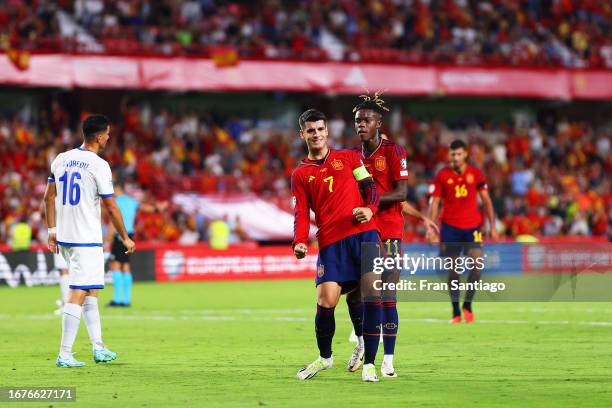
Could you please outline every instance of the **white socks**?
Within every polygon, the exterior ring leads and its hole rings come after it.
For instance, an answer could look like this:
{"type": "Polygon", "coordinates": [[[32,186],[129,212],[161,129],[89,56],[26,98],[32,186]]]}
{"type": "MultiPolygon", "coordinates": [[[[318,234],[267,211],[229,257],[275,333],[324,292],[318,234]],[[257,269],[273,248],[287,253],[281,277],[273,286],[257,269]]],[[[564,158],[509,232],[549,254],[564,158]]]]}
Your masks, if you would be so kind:
{"type": "Polygon", "coordinates": [[[60,274],[59,282],[61,294],[61,300],[65,303],[67,303],[69,299],[69,275],[67,274],[60,274]]]}
{"type": "Polygon", "coordinates": [[[83,306],[83,315],[92,346],[96,349],[103,349],[104,345],[102,341],[101,325],[97,297],[90,296],[86,296],[83,306]]]}
{"type": "Polygon", "coordinates": [[[358,344],[360,347],[364,347],[364,338],[365,337],[361,336],[356,337],[358,338],[358,344]]]}
{"type": "Polygon", "coordinates": [[[72,348],[77,335],[80,323],[81,313],[83,315],[89,336],[94,349],[101,349],[105,347],[102,341],[100,317],[98,307],[98,301],[97,297],[90,296],[86,296],[83,306],[71,303],[65,303],[63,310],[62,325],[62,335],[60,351],[60,357],[65,359],[72,358],[72,348]]]}
{"type": "Polygon", "coordinates": [[[62,334],[60,350],[60,357],[65,359],[72,358],[72,349],[79,327],[82,308],[80,305],[70,303],[66,303],[64,306],[62,320],[62,334]]]}
{"type": "Polygon", "coordinates": [[[394,355],[387,355],[385,354],[383,358],[383,363],[389,365],[393,366],[393,359],[394,355]]]}

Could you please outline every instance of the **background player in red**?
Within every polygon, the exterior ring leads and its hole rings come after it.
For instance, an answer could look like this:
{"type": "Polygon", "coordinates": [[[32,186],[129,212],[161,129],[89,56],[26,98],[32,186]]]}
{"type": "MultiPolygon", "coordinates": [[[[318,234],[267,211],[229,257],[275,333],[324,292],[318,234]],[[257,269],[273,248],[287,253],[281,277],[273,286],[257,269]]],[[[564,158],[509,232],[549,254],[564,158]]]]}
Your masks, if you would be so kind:
{"type": "MultiPolygon", "coordinates": [[[[379,198],[374,182],[361,161],[358,152],[347,150],[333,150],[328,148],[327,141],[328,135],[327,120],[324,114],[311,108],[300,116],[300,137],[307,143],[308,155],[293,172],[291,180],[295,214],[295,232],[293,246],[295,256],[299,259],[306,256],[310,221],[310,209],[314,212],[318,229],[317,234],[320,249],[317,264],[317,312],[315,320],[316,337],[320,355],[318,359],[298,371],[297,378],[303,380],[311,378],[318,372],[332,367],[332,341],[335,330],[334,310],[341,294],[356,289],[361,277],[361,262],[362,243],[379,243],[379,238],[375,223],[372,219],[378,208],[379,198]]],[[[381,315],[380,298],[366,302],[364,309],[364,328],[365,362],[361,376],[364,381],[378,381],[374,364],[379,338],[381,315]]]]}
{"type": "MultiPolygon", "coordinates": [[[[404,222],[402,208],[423,221],[428,228],[437,228],[433,222],[405,201],[408,188],[407,154],[404,147],[382,137],[380,130],[384,113],[388,111],[378,93],[373,96],[362,95],[363,101],[354,107],[355,119],[354,124],[356,132],[363,144],[357,149],[366,168],[373,178],[380,196],[379,212],[374,216],[385,251],[391,256],[401,252],[402,236],[404,222]]],[[[397,333],[399,325],[395,291],[384,291],[382,295],[383,310],[382,325],[384,352],[381,373],[387,377],[396,377],[393,361],[397,333]]],[[[361,300],[357,292],[347,295],[347,303],[358,341],[348,366],[350,372],[354,366],[361,340],[359,336],[360,330],[358,317],[360,310],[361,300]]],[[[399,279],[400,270],[383,274],[383,280],[396,283],[399,279]]]]}
{"type": "MultiPolygon", "coordinates": [[[[455,140],[450,144],[449,157],[449,166],[443,168],[437,173],[432,188],[432,197],[429,209],[429,215],[434,220],[438,220],[440,200],[442,207],[440,240],[441,256],[448,256],[457,257],[463,254],[474,258],[483,256],[482,243],[482,216],[478,206],[478,195],[484,206],[489,226],[489,235],[494,240],[498,240],[498,235],[495,225],[495,216],[486,181],[481,171],[467,163],[467,145],[461,140],[455,140]]],[[[473,290],[466,291],[462,309],[466,323],[474,322],[474,315],[472,311],[473,290]]],[[[459,291],[450,289],[450,293],[453,310],[453,317],[450,323],[461,323],[461,311],[459,307],[459,291]]],[[[481,270],[474,268],[469,273],[468,282],[475,282],[480,280],[481,270]]],[[[459,281],[459,276],[454,270],[450,270],[448,274],[449,289],[452,281],[459,281]]]]}

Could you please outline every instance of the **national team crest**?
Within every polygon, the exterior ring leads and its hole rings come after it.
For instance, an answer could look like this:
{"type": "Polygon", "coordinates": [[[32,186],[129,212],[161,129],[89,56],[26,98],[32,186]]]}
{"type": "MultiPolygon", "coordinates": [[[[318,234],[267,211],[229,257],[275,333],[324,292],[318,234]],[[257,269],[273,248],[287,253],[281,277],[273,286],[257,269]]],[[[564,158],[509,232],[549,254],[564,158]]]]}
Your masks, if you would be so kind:
{"type": "Polygon", "coordinates": [[[466,178],[466,182],[469,184],[472,184],[474,181],[474,176],[470,173],[471,174],[467,174],[466,178]]]}
{"type": "Polygon", "coordinates": [[[336,170],[341,170],[345,167],[344,166],[342,161],[338,159],[335,159],[331,161],[331,163],[332,167],[336,170]]]}
{"type": "Polygon", "coordinates": [[[384,171],[386,168],[386,162],[384,157],[376,157],[375,162],[375,166],[376,170],[380,171],[384,171]]]}
{"type": "Polygon", "coordinates": [[[319,278],[323,277],[325,272],[324,271],[324,265],[322,264],[318,265],[317,274],[319,278]]]}

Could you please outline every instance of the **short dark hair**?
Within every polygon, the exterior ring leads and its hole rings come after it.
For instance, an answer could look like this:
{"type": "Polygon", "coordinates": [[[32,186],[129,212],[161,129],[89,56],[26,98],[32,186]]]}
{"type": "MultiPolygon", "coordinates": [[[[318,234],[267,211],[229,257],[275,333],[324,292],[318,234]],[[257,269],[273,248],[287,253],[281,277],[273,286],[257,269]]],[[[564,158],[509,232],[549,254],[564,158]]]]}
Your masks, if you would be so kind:
{"type": "Polygon", "coordinates": [[[315,122],[323,119],[327,127],[327,118],[324,113],[315,109],[308,109],[300,115],[299,120],[300,129],[304,129],[305,123],[308,122],[315,122]]]}
{"type": "Polygon", "coordinates": [[[459,139],[456,139],[451,142],[450,147],[451,150],[462,149],[467,150],[467,145],[463,140],[459,139]]]}
{"type": "Polygon", "coordinates": [[[110,125],[110,121],[103,115],[97,114],[88,116],[83,122],[82,127],[84,137],[87,142],[91,142],[95,137],[98,133],[105,131],[110,125]]]}

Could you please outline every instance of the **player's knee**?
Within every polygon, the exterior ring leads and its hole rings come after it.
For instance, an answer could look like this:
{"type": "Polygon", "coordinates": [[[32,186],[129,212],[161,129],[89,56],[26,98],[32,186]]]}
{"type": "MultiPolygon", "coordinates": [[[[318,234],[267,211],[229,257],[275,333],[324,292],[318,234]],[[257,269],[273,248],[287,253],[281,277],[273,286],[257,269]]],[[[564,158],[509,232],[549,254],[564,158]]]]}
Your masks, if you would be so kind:
{"type": "Polygon", "coordinates": [[[327,308],[331,308],[336,306],[338,302],[338,296],[334,293],[327,291],[318,294],[317,301],[319,305],[327,308]]]}
{"type": "Polygon", "coordinates": [[[328,308],[332,308],[336,306],[338,301],[329,297],[319,297],[317,302],[320,306],[328,308]]]}

